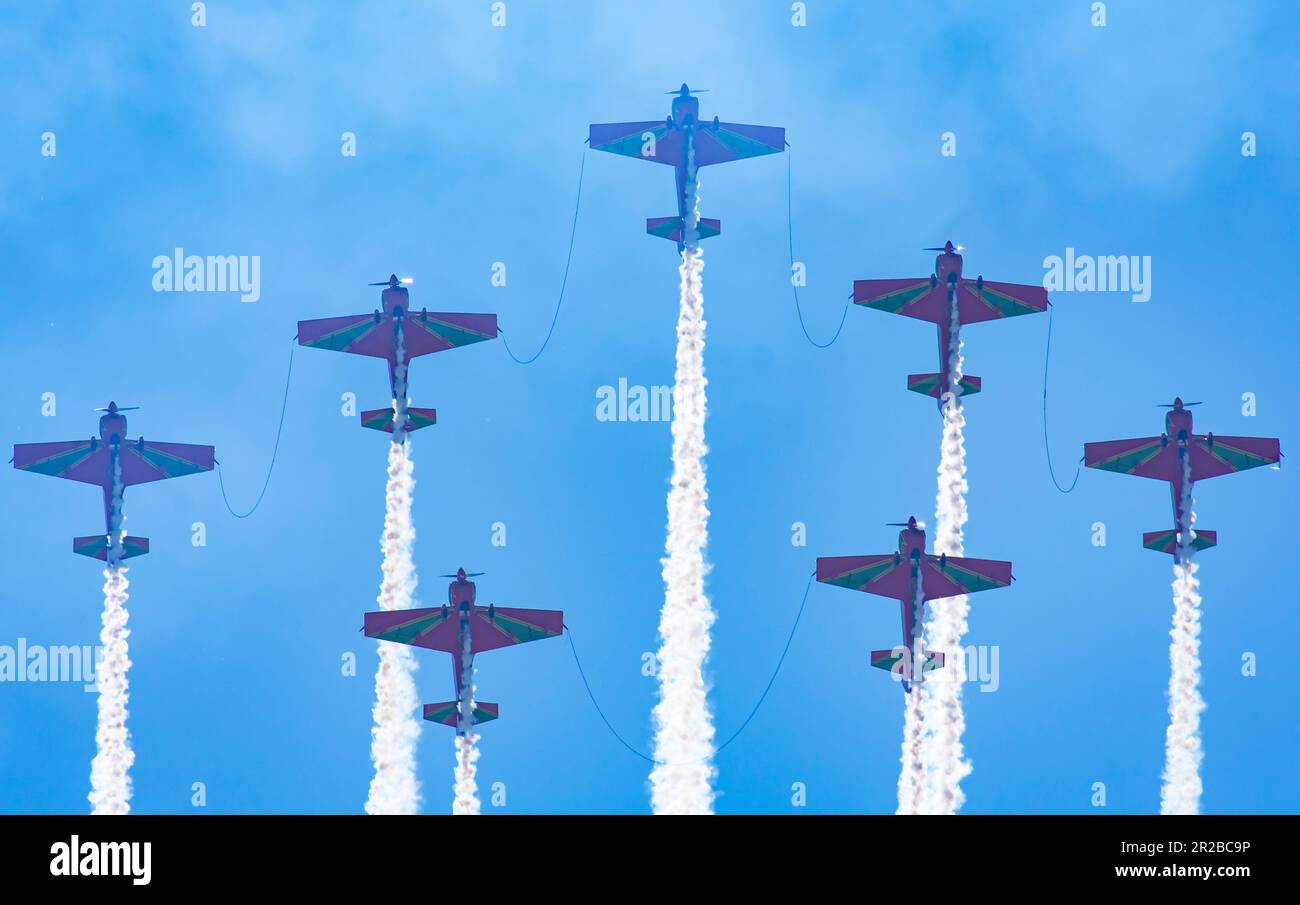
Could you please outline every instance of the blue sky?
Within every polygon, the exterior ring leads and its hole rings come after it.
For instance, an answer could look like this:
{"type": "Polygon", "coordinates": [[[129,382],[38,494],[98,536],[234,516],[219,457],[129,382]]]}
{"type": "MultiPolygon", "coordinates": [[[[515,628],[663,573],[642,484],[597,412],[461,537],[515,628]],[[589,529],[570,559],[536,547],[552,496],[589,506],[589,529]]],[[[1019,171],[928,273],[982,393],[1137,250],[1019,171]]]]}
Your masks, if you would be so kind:
{"type": "MultiPolygon", "coordinates": [[[[932,522],[939,427],[932,402],[905,391],[905,375],[936,369],[933,328],[871,310],[851,310],[839,342],[819,352],[800,335],[788,285],[786,166],[793,166],[795,256],[809,268],[804,313],[814,337],[830,336],[854,278],[922,276],[932,263],[922,246],[963,242],[968,269],[992,279],[1036,283],[1050,254],[1151,256],[1152,300],[1135,305],[1125,293],[1057,294],[1049,425],[1056,468],[1069,478],[1084,441],[1158,434],[1161,401],[1198,398],[1197,428],[1293,440],[1298,421],[1289,385],[1297,318],[1288,279],[1297,194],[1297,13],[1291,4],[1108,3],[1106,27],[1092,27],[1088,3],[808,4],[807,27],[791,27],[789,2],[712,3],[680,14],[640,4],[507,2],[507,26],[492,28],[488,3],[263,4],[212,0],[203,29],[191,26],[189,3],[8,5],[0,19],[0,196],[7,443],[87,437],[107,399],[135,403],[133,435],[215,445],[235,508],[250,505],[266,472],[295,321],[372,310],[379,297],[365,282],[413,274],[412,303],[433,310],[497,311],[516,353],[531,354],[546,332],[559,286],[587,123],[662,117],[677,84],[704,87],[703,116],[786,127],[793,154],[707,169],[701,178],[702,214],[723,220],[723,235],[705,244],[714,649],[708,669],[719,736],[730,736],[768,680],[816,556],[889,551],[907,514],[932,522]],[[153,293],[151,260],[180,246],[190,253],[261,256],[261,300],[243,305],[234,294],[153,293]],[[342,132],[357,134],[357,157],[340,155],[342,132]],[[807,547],[791,545],[791,523],[807,525],[807,547]],[[1241,155],[1244,131],[1257,134],[1258,156],[1241,155]],[[56,133],[57,157],[41,156],[44,132],[56,133]],[[946,131],[957,134],[957,156],[939,154],[946,131]],[[45,392],[57,394],[57,417],[40,414],[45,392]],[[506,262],[508,286],[489,283],[496,262],[506,262]]],[[[367,791],[375,645],[357,632],[378,591],[385,441],[339,413],[343,392],[367,409],[385,404],[385,369],[373,360],[298,350],[278,463],[262,508],[244,522],[227,515],[213,474],[130,490],[127,525],[154,545],[130,570],[135,811],[360,812],[367,791]],[[191,807],[194,782],[206,784],[207,808],[191,807]],[[207,546],[190,545],[193,522],[206,524],[207,546]],[[340,675],[345,653],[357,654],[357,677],[340,675]]],[[[438,408],[440,424],[415,436],[417,553],[422,603],[443,599],[442,571],[482,570],[480,600],[563,610],[607,716],[635,745],[648,746],[655,682],[641,674],[642,653],[655,650],[670,441],[668,424],[597,421],[600,385],[671,383],[678,274],[672,245],[643,234],[644,218],[674,212],[669,173],[609,155],[589,154],[567,298],[551,346],[534,366],[515,366],[498,342],[421,359],[412,366],[412,400],[438,408]],[[491,546],[492,523],[506,524],[506,547],[491,546]]],[[[969,643],[999,647],[999,690],[967,689],[968,812],[1155,812],[1166,722],[1171,561],[1141,548],[1140,533],[1171,526],[1167,493],[1159,484],[1089,471],[1065,497],[1047,479],[1040,408],[1047,318],[1028,317],[967,332],[967,370],[985,381],[968,406],[969,555],[1013,560],[1014,587],[973,597],[969,643]],[[1106,783],[1107,807],[1089,805],[1095,782],[1106,783]],[[1107,524],[1107,546],[1090,543],[1095,521],[1107,524]]],[[[1286,587],[1285,519],[1298,503],[1291,470],[1228,476],[1197,487],[1198,523],[1220,534],[1202,560],[1205,811],[1297,811],[1294,646],[1300,620],[1286,587]],[[1241,676],[1243,652],[1258,656],[1258,676],[1241,676]]],[[[889,812],[895,804],[902,696],[866,655],[898,641],[898,609],[886,600],[815,586],[783,672],[751,726],[717,761],[720,812],[889,812]],[[806,784],[807,807],[791,806],[792,784],[806,784]]],[[[503,714],[482,732],[481,787],[504,782],[507,812],[648,812],[647,768],[608,735],[588,702],[564,640],[481,656],[478,688],[503,714]]],[[[0,644],[94,644],[101,602],[98,567],[69,553],[69,537],[101,529],[94,489],[10,470],[0,477],[7,586],[0,598],[0,644]]],[[[96,698],[74,683],[0,683],[0,811],[85,811],[96,698]]],[[[427,725],[418,749],[427,812],[450,809],[452,733],[427,725]]],[[[421,652],[417,682],[425,701],[450,698],[449,657],[421,652]]]]}

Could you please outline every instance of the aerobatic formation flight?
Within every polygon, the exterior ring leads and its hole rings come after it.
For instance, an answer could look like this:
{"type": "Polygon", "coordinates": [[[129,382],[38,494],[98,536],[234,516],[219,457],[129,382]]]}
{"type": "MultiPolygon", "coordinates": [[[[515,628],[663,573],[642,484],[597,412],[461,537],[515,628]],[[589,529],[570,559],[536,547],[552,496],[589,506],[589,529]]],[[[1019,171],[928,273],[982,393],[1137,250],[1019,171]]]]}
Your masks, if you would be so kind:
{"type": "MultiPolygon", "coordinates": [[[[460,752],[456,813],[478,813],[473,767],[474,726],[500,718],[499,704],[475,699],[475,657],[480,653],[561,635],[566,629],[563,611],[481,605],[476,600],[478,571],[450,574],[446,604],[415,608],[413,473],[407,434],[437,422],[436,409],[408,406],[409,364],[414,358],[498,338],[496,314],[412,310],[408,277],[381,280],[380,306],[369,313],[297,321],[298,345],[383,359],[388,365],[392,405],[360,412],[361,426],[391,434],[380,609],[364,613],[363,633],[381,643],[371,750],[377,771],[366,810],[372,813],[413,813],[418,804],[414,751],[402,725],[417,719],[412,655],[398,645],[450,653],[455,699],[422,705],[423,720],[454,728],[460,752]],[[472,806],[459,810],[462,791],[472,806]]],[[[937,812],[951,813],[961,806],[960,684],[966,595],[1012,585],[1012,562],[962,556],[966,471],[961,398],[982,391],[982,378],[963,373],[960,336],[967,325],[1047,311],[1050,303],[1043,285],[998,282],[964,276],[962,248],[949,241],[936,251],[933,274],[916,278],[854,280],[853,303],[933,323],[938,333],[939,371],[907,376],[907,390],[935,398],[945,419],[934,552],[927,552],[927,528],[914,516],[900,524],[896,552],[816,558],[815,581],[894,600],[901,611],[902,645],[869,651],[869,666],[890,672],[912,698],[904,720],[919,720],[921,699],[935,696],[935,711],[955,715],[949,731],[932,731],[925,744],[948,750],[911,768],[916,790],[927,788],[925,770],[936,771],[937,812]],[[952,610],[934,651],[927,647],[926,604],[943,599],[952,610]],[[958,687],[940,699],[942,680],[951,678],[958,687]]],[[[682,83],[664,120],[590,124],[589,148],[671,166],[675,175],[677,214],[646,220],[646,233],[677,243],[682,280],[674,406],[674,441],[660,654],[656,655],[661,686],[652,798],[656,812],[701,813],[711,811],[714,742],[705,671],[713,614],[704,592],[708,514],[704,466],[704,320],[699,241],[721,234],[721,220],[698,217],[697,174],[700,167],[785,152],[785,128],[701,120],[698,93],[682,83]]],[[[150,552],[150,541],[122,530],[124,488],[214,469],[214,447],[127,437],[127,407],[107,404],[96,435],[84,440],[15,444],[14,468],[99,486],[103,493],[104,533],[73,538],[73,552],[107,563],[105,635],[119,650],[117,677],[101,681],[101,759],[118,763],[111,778],[97,759],[92,801],[106,812],[126,813],[130,756],[125,727],[125,588],[121,562],[150,552]]],[[[1218,532],[1194,528],[1191,501],[1195,482],[1281,461],[1280,440],[1194,433],[1190,405],[1175,397],[1160,436],[1085,443],[1084,465],[1169,483],[1174,527],[1143,534],[1143,546],[1175,557],[1176,603],[1194,618],[1199,604],[1190,554],[1217,545],[1218,532]]],[[[1166,799],[1195,803],[1200,789],[1195,764],[1181,773],[1175,753],[1166,774],[1166,799]]],[[[1198,755],[1197,696],[1176,742],[1198,755]]],[[[1185,687],[1196,694],[1198,660],[1186,673],[1185,687]]],[[[905,722],[905,739],[922,737],[918,722],[905,722]]],[[[1199,626],[1189,632],[1193,661],[1199,626]]]]}

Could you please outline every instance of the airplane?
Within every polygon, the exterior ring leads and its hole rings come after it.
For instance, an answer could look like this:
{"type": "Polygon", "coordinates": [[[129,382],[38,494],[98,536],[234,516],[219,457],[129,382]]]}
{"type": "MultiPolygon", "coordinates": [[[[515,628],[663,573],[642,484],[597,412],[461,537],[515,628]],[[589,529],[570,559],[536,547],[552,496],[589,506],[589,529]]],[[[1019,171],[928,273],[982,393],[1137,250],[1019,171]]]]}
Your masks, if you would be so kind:
{"type": "Polygon", "coordinates": [[[407,433],[436,423],[436,409],[406,407],[408,362],[412,358],[496,338],[498,334],[496,314],[430,312],[423,308],[418,314],[410,309],[408,288],[411,278],[399,278],[394,274],[384,281],[367,285],[382,286],[381,305],[374,313],[299,321],[297,339],[301,345],[386,359],[389,367],[393,404],[386,408],[362,411],[359,419],[364,427],[393,433],[395,442],[404,442],[407,433]],[[406,411],[405,425],[397,425],[399,410],[406,411]]]}
{"type": "MultiPolygon", "coordinates": [[[[678,91],[672,93],[671,111],[666,120],[589,125],[589,144],[592,149],[674,166],[676,172],[678,216],[647,218],[646,233],[676,242],[679,253],[684,249],[686,236],[688,147],[693,147],[695,168],[737,160],[782,152],[786,145],[784,128],[720,122],[716,115],[711,122],[700,123],[698,93],[683,83],[678,91]]],[[[700,240],[719,235],[721,227],[718,219],[699,218],[696,237],[700,240]]]]}
{"type": "MultiPolygon", "coordinates": [[[[459,708],[466,666],[473,662],[473,654],[560,635],[563,630],[563,611],[482,606],[476,604],[476,583],[470,579],[485,573],[469,573],[462,567],[453,575],[441,576],[454,579],[448,586],[448,602],[439,607],[366,612],[363,630],[367,637],[450,653],[457,698],[452,701],[423,705],[423,719],[456,728],[458,735],[465,735],[473,726],[462,724],[459,708]],[[466,635],[470,641],[470,658],[467,664],[464,654],[466,635]]],[[[500,705],[476,700],[470,723],[477,724],[498,719],[500,705]]]]}
{"type": "Polygon", "coordinates": [[[84,440],[15,444],[12,462],[15,468],[101,486],[103,490],[105,529],[104,534],[73,538],[73,552],[104,561],[112,568],[121,560],[148,554],[149,538],[126,536],[122,531],[122,497],[125,487],[213,470],[214,446],[127,439],[127,419],[121,412],[136,410],[136,406],[120,407],[111,400],[106,408],[100,408],[99,435],[84,440]]]}
{"type": "MultiPolygon", "coordinates": [[[[949,380],[949,342],[951,319],[951,293],[956,292],[959,326],[1045,311],[1049,304],[1046,291],[1042,286],[986,281],[982,276],[972,279],[962,277],[962,248],[949,241],[941,248],[933,247],[924,250],[937,252],[934,273],[927,278],[871,280],[854,280],[853,301],[857,304],[934,323],[938,326],[939,373],[908,375],[908,389],[937,399],[942,413],[949,380]]],[[[963,374],[957,395],[966,396],[981,392],[982,378],[963,374]]]]}
{"type": "Polygon", "coordinates": [[[889,523],[900,528],[897,552],[890,554],[831,557],[819,557],[816,562],[816,579],[821,582],[899,600],[902,618],[903,645],[892,649],[871,651],[870,666],[890,671],[902,682],[904,693],[923,683],[925,673],[945,666],[945,652],[924,651],[920,635],[926,601],[1008,586],[1013,580],[1011,562],[927,554],[925,528],[913,516],[905,523],[889,523]]]}
{"type": "MultiPolygon", "coordinates": [[[[1160,406],[1171,410],[1165,415],[1165,433],[1157,437],[1085,443],[1084,464],[1089,467],[1165,481],[1170,484],[1175,529],[1143,533],[1143,547],[1171,555],[1179,562],[1179,533],[1188,514],[1182,511],[1183,493],[1191,494],[1192,486],[1197,481],[1277,463],[1281,457],[1279,439],[1194,434],[1193,417],[1188,408],[1201,403],[1183,401],[1177,396],[1173,403],[1160,406]]],[[[1217,531],[1197,529],[1192,532],[1190,547],[1197,552],[1217,545],[1217,531]]]]}

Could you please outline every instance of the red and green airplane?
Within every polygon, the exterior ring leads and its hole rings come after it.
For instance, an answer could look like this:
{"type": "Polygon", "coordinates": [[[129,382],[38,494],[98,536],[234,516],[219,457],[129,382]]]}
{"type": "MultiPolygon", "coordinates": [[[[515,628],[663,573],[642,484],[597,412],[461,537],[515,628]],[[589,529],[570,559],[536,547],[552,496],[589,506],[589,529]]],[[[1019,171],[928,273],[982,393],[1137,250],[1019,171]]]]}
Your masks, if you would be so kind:
{"type": "MultiPolygon", "coordinates": [[[[1277,463],[1281,457],[1279,439],[1197,434],[1193,432],[1193,417],[1187,407],[1201,403],[1186,403],[1176,397],[1165,418],[1165,431],[1161,436],[1085,443],[1084,460],[1085,466],[1169,482],[1175,527],[1170,530],[1143,533],[1143,544],[1146,548],[1170,554],[1179,560],[1179,533],[1190,514],[1183,511],[1184,491],[1189,499],[1193,484],[1197,481],[1277,463]]],[[[1216,546],[1216,531],[1198,529],[1193,531],[1190,543],[1192,551],[1216,546]]]]}
{"type": "Polygon", "coordinates": [[[424,705],[424,719],[453,727],[460,736],[471,730],[473,725],[499,718],[499,704],[475,700],[472,713],[460,714],[460,701],[464,694],[464,679],[472,670],[473,656],[478,653],[560,635],[564,628],[562,611],[512,608],[476,605],[476,584],[469,579],[483,573],[468,573],[460,567],[449,585],[447,603],[439,607],[367,612],[364,617],[364,632],[368,637],[451,653],[453,660],[453,674],[457,695],[456,700],[424,705]]]}
{"type": "Polygon", "coordinates": [[[926,554],[926,532],[913,515],[906,524],[894,523],[900,528],[897,553],[859,556],[818,557],[815,576],[819,581],[900,601],[904,645],[891,649],[871,651],[870,666],[890,671],[902,684],[905,692],[910,691],[913,683],[922,684],[925,672],[945,666],[945,653],[922,650],[920,639],[926,601],[962,595],[1009,585],[1013,579],[1011,562],[926,554]]]}

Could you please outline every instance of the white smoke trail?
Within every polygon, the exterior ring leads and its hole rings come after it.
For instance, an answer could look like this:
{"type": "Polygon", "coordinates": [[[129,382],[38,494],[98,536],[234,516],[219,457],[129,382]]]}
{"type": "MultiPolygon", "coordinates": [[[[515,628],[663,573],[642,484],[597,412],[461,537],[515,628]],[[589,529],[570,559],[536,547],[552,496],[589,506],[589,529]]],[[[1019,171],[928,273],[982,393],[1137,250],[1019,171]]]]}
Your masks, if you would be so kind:
{"type": "Polygon", "coordinates": [[[1197,565],[1191,561],[1195,536],[1191,476],[1190,455],[1185,453],[1182,458],[1181,522],[1178,537],[1178,559],[1174,567],[1173,595],[1175,609],[1171,628],[1169,702],[1170,723],[1166,735],[1166,758],[1161,795],[1161,814],[1198,814],[1201,791],[1200,765],[1203,755],[1200,733],[1200,713],[1206,707],[1199,691],[1200,672],[1199,645],[1201,599],[1198,592],[1197,565]]]}
{"type": "Polygon", "coordinates": [[[680,297],[673,410],[673,470],[668,498],[668,532],[662,573],[666,590],[659,628],[661,643],[659,655],[660,702],[654,707],[656,765],[650,775],[654,814],[707,814],[712,812],[714,733],[702,670],[710,648],[710,629],[715,617],[704,589],[708,510],[704,464],[706,400],[703,358],[705,332],[702,286],[703,261],[698,239],[698,190],[694,148],[688,131],[684,244],[680,269],[680,297]]]}
{"type": "Polygon", "coordinates": [[[92,805],[92,815],[127,814],[132,791],[129,770],[135,760],[127,727],[128,680],[127,673],[131,665],[128,650],[127,570],[119,565],[122,554],[122,496],[123,488],[120,459],[115,449],[112,454],[112,484],[110,492],[109,531],[107,542],[103,613],[100,640],[104,652],[102,661],[97,667],[98,712],[96,734],[97,751],[91,766],[91,791],[88,797],[92,805]]]}
{"type": "MultiPolygon", "coordinates": [[[[961,696],[966,677],[962,641],[967,628],[968,601],[965,595],[930,602],[931,616],[925,632],[930,650],[945,653],[945,668],[933,672],[923,686],[923,706],[927,731],[924,747],[929,780],[921,807],[924,813],[953,814],[965,800],[959,784],[972,769],[964,757],[961,737],[965,727],[961,696]]],[[[937,479],[935,554],[964,555],[963,527],[967,519],[964,450],[964,416],[959,394],[963,363],[961,349],[959,309],[955,289],[951,289],[948,364],[948,385],[943,408],[944,428],[937,479]]]]}
{"type": "Polygon", "coordinates": [[[464,734],[458,734],[455,741],[457,758],[455,776],[453,810],[453,815],[480,815],[481,805],[477,793],[476,775],[477,771],[476,763],[479,757],[477,746],[478,736],[473,732],[474,722],[474,701],[472,639],[470,632],[465,631],[462,641],[462,658],[461,691],[458,703],[460,729],[464,734]]]}
{"type": "MultiPolygon", "coordinates": [[[[918,814],[926,779],[926,769],[923,746],[926,733],[925,715],[921,705],[921,689],[914,681],[905,697],[904,728],[901,761],[901,769],[898,787],[899,804],[895,814],[904,815],[918,814]]],[[[913,603],[914,611],[913,615],[916,634],[907,662],[913,665],[913,675],[924,675],[925,647],[921,632],[925,599],[923,582],[918,581],[913,603]]]]}
{"type": "MultiPolygon", "coordinates": [[[[417,664],[409,646],[382,640],[379,644],[379,666],[376,674],[371,753],[375,770],[365,808],[367,814],[415,814],[421,798],[416,773],[415,751],[420,731],[419,700],[413,677],[417,664]]],[[[397,431],[389,448],[384,530],[381,543],[384,555],[378,604],[384,611],[411,607],[417,580],[412,554],[415,534],[411,514],[414,484],[410,442],[401,442],[397,431]]],[[[399,397],[395,404],[403,407],[405,397],[399,397]]]]}
{"type": "Polygon", "coordinates": [[[103,660],[97,667],[98,713],[96,736],[97,752],[92,762],[91,773],[92,789],[88,797],[93,806],[92,814],[127,814],[132,791],[129,771],[135,758],[126,724],[128,696],[127,672],[131,665],[128,653],[128,613],[126,609],[128,583],[124,568],[114,566],[104,570],[104,608],[100,641],[103,648],[103,660]]]}

